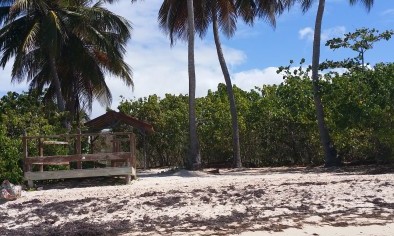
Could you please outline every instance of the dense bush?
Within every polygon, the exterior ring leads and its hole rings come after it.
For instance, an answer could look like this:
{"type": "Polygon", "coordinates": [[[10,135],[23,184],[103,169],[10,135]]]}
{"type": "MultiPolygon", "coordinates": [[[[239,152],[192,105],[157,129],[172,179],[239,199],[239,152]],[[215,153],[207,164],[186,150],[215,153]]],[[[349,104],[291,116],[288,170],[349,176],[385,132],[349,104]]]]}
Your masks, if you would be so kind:
{"type": "MultiPolygon", "coordinates": [[[[302,66],[295,69],[289,66],[281,69],[286,78],[281,85],[267,86],[250,91],[244,91],[234,86],[234,91],[238,109],[242,157],[245,166],[311,165],[323,164],[323,155],[320,145],[310,80],[307,72],[302,66]]],[[[392,151],[394,146],[393,119],[394,106],[392,102],[394,97],[394,64],[379,64],[368,70],[351,70],[343,74],[327,74],[321,82],[322,98],[325,106],[327,123],[338,151],[344,162],[387,162],[392,160],[392,151]]],[[[187,96],[183,95],[167,95],[161,99],[155,95],[136,100],[123,100],[118,109],[153,124],[157,133],[146,137],[146,148],[149,167],[183,165],[188,149],[187,96]]],[[[232,159],[231,134],[231,120],[225,86],[221,83],[216,91],[209,91],[207,96],[197,99],[198,132],[203,163],[207,165],[211,163],[230,164],[232,159]]],[[[142,151],[144,137],[140,134],[138,148],[142,151]]]]}
{"type": "MultiPolygon", "coordinates": [[[[20,183],[22,180],[22,145],[21,138],[25,131],[28,135],[49,134],[53,134],[60,131],[60,121],[61,117],[55,111],[52,104],[42,104],[42,97],[34,94],[34,93],[29,94],[25,93],[19,94],[14,92],[10,92],[0,99],[0,181],[7,179],[14,183],[20,183]]],[[[36,142],[29,142],[29,154],[38,155],[37,144],[36,142]]]]}

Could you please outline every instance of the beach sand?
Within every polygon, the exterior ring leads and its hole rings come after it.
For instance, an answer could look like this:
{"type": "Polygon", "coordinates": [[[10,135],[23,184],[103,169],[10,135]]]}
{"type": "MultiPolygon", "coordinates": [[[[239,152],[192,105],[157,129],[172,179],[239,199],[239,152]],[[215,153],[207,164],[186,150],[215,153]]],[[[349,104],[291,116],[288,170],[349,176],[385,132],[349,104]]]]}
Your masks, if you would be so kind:
{"type": "Polygon", "coordinates": [[[228,170],[220,170],[219,174],[209,170],[195,172],[183,170],[147,170],[138,172],[139,178],[128,185],[123,184],[124,179],[104,178],[70,180],[49,184],[37,184],[44,190],[23,192],[20,199],[0,204],[0,235],[244,235],[332,235],[336,236],[361,235],[394,235],[394,173],[367,167],[349,169],[326,169],[317,168],[272,168],[228,170]]]}

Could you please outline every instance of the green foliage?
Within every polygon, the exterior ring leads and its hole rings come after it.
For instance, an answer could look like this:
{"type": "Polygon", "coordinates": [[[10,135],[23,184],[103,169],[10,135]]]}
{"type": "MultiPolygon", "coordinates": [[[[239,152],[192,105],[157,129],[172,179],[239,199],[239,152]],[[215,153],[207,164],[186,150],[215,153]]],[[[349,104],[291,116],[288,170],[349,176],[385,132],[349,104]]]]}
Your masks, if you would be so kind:
{"type": "MultiPolygon", "coordinates": [[[[187,149],[188,105],[188,97],[183,95],[175,96],[166,93],[165,98],[161,99],[155,95],[152,95],[147,98],[142,98],[137,100],[131,101],[123,99],[118,108],[122,112],[129,114],[141,120],[144,120],[154,125],[155,133],[145,137],[147,145],[145,150],[147,151],[148,163],[150,167],[161,166],[174,166],[183,164],[187,149]]],[[[144,134],[137,131],[137,146],[140,150],[144,147],[144,134]]],[[[141,164],[142,162],[142,152],[140,152],[138,159],[141,164]]]]}
{"type": "Polygon", "coordinates": [[[347,48],[352,50],[358,53],[358,54],[355,58],[347,59],[338,62],[328,61],[322,64],[328,68],[336,68],[340,67],[347,68],[351,68],[355,65],[361,65],[363,68],[365,65],[365,52],[373,48],[374,44],[379,41],[384,40],[389,41],[394,33],[394,30],[387,30],[381,33],[375,29],[362,28],[349,33],[345,34],[343,38],[334,38],[327,41],[325,45],[334,50],[341,48],[347,48]]]}
{"type": "Polygon", "coordinates": [[[393,106],[392,101],[394,93],[393,85],[394,81],[394,64],[378,64],[370,70],[360,71],[355,71],[334,77],[330,84],[332,92],[326,96],[327,100],[333,100],[328,105],[327,110],[331,111],[331,117],[335,134],[335,138],[344,157],[351,161],[359,160],[385,162],[389,161],[392,155],[393,139],[394,134],[391,128],[393,124],[393,106]]]}
{"type": "MultiPolygon", "coordinates": [[[[62,115],[53,110],[53,104],[48,104],[44,105],[42,102],[42,97],[33,93],[31,94],[24,93],[20,94],[14,92],[10,92],[0,99],[0,182],[7,179],[15,183],[20,183],[22,180],[22,148],[21,137],[26,131],[28,135],[48,134],[52,134],[60,131],[60,120],[62,119],[62,115]]],[[[29,154],[38,155],[37,142],[29,142],[29,154]]]]}
{"type": "Polygon", "coordinates": [[[21,168],[20,161],[21,154],[18,147],[22,146],[20,140],[10,138],[7,134],[5,125],[1,123],[0,128],[0,180],[1,182],[6,179],[10,180],[11,182],[18,183],[22,182],[22,175],[23,173],[21,168]]]}
{"type": "MultiPolygon", "coordinates": [[[[284,81],[281,85],[264,86],[251,91],[244,91],[234,86],[234,92],[237,103],[240,129],[241,153],[244,166],[318,165],[324,163],[323,154],[321,150],[313,101],[312,82],[309,76],[310,69],[301,63],[298,67],[293,65],[279,68],[279,72],[284,76],[284,81]]],[[[370,70],[352,70],[343,74],[331,73],[325,74],[320,82],[322,98],[326,109],[326,121],[338,150],[344,162],[373,162],[384,163],[392,160],[394,141],[394,132],[391,128],[394,124],[394,106],[392,102],[394,98],[394,64],[378,64],[370,70]]],[[[147,137],[148,167],[183,165],[187,147],[187,96],[167,95],[161,99],[156,96],[135,100],[123,100],[119,109],[140,119],[148,121],[154,126],[156,133],[147,137]]],[[[228,107],[225,84],[219,84],[217,91],[209,91],[206,96],[197,99],[197,121],[201,147],[202,161],[205,166],[214,163],[231,165],[231,119],[228,107]]],[[[138,149],[142,148],[141,140],[138,149]]]]}

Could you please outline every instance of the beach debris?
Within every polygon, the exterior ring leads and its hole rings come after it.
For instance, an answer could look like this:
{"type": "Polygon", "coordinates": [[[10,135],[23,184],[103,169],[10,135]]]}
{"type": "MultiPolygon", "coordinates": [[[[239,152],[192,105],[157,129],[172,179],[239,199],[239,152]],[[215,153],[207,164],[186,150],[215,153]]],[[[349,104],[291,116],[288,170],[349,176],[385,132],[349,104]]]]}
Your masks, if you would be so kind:
{"type": "Polygon", "coordinates": [[[21,196],[22,189],[20,185],[15,185],[11,183],[7,180],[4,180],[1,186],[0,190],[0,199],[11,200],[15,200],[21,196]]]}

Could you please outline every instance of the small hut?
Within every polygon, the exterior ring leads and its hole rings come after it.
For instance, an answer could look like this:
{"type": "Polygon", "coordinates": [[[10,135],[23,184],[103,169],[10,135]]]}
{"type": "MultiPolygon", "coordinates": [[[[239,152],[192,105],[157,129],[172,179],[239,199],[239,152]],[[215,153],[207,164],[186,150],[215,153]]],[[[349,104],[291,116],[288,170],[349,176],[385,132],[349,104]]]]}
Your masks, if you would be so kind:
{"type": "Polygon", "coordinates": [[[98,132],[104,129],[112,128],[115,127],[120,124],[124,124],[129,125],[139,130],[141,133],[146,134],[150,134],[154,133],[154,130],[152,125],[148,123],[141,121],[136,118],[121,112],[117,112],[112,110],[109,110],[104,114],[100,116],[85,123],[85,126],[89,128],[89,132],[98,132]]]}
{"type": "MultiPolygon", "coordinates": [[[[139,120],[134,117],[121,112],[117,112],[109,109],[106,113],[100,116],[85,123],[85,125],[88,129],[89,132],[99,132],[105,129],[115,128],[122,124],[128,125],[138,130],[142,135],[143,141],[142,139],[143,145],[143,164],[144,170],[147,166],[146,147],[146,136],[155,132],[152,125],[143,121],[139,120]]],[[[113,151],[116,152],[122,151],[120,149],[120,142],[116,142],[115,140],[112,140],[113,151]]]]}

